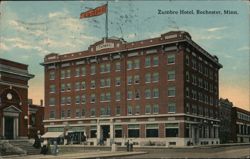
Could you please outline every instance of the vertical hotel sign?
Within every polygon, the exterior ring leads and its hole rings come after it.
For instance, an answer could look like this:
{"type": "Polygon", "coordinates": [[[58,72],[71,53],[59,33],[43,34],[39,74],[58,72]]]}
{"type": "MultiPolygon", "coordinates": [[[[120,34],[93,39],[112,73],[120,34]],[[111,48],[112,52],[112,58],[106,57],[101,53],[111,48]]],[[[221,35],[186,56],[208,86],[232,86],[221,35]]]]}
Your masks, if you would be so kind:
{"type": "Polygon", "coordinates": [[[106,13],[107,9],[107,4],[100,6],[94,9],[88,10],[90,11],[82,12],[80,15],[80,19],[92,17],[101,15],[105,13],[106,13]]]}

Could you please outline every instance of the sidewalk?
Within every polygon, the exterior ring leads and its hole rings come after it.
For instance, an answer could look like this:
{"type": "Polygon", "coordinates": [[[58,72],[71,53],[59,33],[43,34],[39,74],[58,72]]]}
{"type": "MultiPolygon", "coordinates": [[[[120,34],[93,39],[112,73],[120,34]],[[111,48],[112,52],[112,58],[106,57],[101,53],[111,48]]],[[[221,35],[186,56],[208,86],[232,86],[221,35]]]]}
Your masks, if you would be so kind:
{"type": "Polygon", "coordinates": [[[14,156],[4,156],[1,158],[6,159],[53,159],[77,159],[92,158],[96,158],[113,157],[129,156],[133,155],[146,154],[146,152],[130,152],[118,151],[114,152],[108,151],[98,151],[96,152],[86,152],[82,153],[64,154],[58,154],[57,156],[51,155],[32,155],[14,156]]]}

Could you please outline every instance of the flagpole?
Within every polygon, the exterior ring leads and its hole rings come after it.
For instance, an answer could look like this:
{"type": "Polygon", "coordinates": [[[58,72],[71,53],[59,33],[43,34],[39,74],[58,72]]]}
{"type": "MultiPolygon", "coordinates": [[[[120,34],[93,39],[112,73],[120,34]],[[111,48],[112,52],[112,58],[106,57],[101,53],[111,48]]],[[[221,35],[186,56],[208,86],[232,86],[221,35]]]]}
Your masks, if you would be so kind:
{"type": "Polygon", "coordinates": [[[108,39],[108,0],[107,2],[106,6],[107,5],[106,9],[107,9],[106,13],[106,17],[105,28],[106,35],[106,39],[108,39]]]}

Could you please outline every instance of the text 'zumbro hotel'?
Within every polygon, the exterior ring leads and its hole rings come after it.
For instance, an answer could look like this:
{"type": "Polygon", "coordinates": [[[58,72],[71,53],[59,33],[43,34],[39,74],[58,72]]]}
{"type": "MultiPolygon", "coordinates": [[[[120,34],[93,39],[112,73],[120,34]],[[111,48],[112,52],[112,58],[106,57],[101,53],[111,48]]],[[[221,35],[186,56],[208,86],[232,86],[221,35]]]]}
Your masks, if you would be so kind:
{"type": "Polygon", "coordinates": [[[219,144],[219,138],[218,134],[219,124],[218,114],[219,78],[219,69],[223,67],[218,61],[217,57],[210,54],[193,41],[189,33],[181,31],[172,31],[155,38],[132,42],[127,42],[122,39],[116,38],[112,38],[104,39],[89,46],[88,50],[60,55],[53,53],[46,56],[43,63],[45,70],[45,129],[47,133],[52,132],[58,132],[58,135],[71,135],[74,141],[82,140],[82,135],[87,136],[88,143],[92,145],[97,145],[101,139],[105,145],[115,142],[120,145],[124,145],[126,141],[131,139],[135,144],[142,145],[147,145],[149,142],[158,145],[166,146],[170,145],[183,146],[191,144],[219,144]]]}

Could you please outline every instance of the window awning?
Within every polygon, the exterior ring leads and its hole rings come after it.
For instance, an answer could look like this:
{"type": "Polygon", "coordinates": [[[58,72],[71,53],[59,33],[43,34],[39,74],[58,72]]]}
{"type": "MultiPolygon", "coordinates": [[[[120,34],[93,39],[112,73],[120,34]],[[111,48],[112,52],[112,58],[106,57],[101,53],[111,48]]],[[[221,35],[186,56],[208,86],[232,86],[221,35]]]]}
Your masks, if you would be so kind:
{"type": "Polygon", "coordinates": [[[40,137],[45,138],[53,138],[62,137],[63,136],[63,132],[46,132],[45,134],[40,137]]]}

